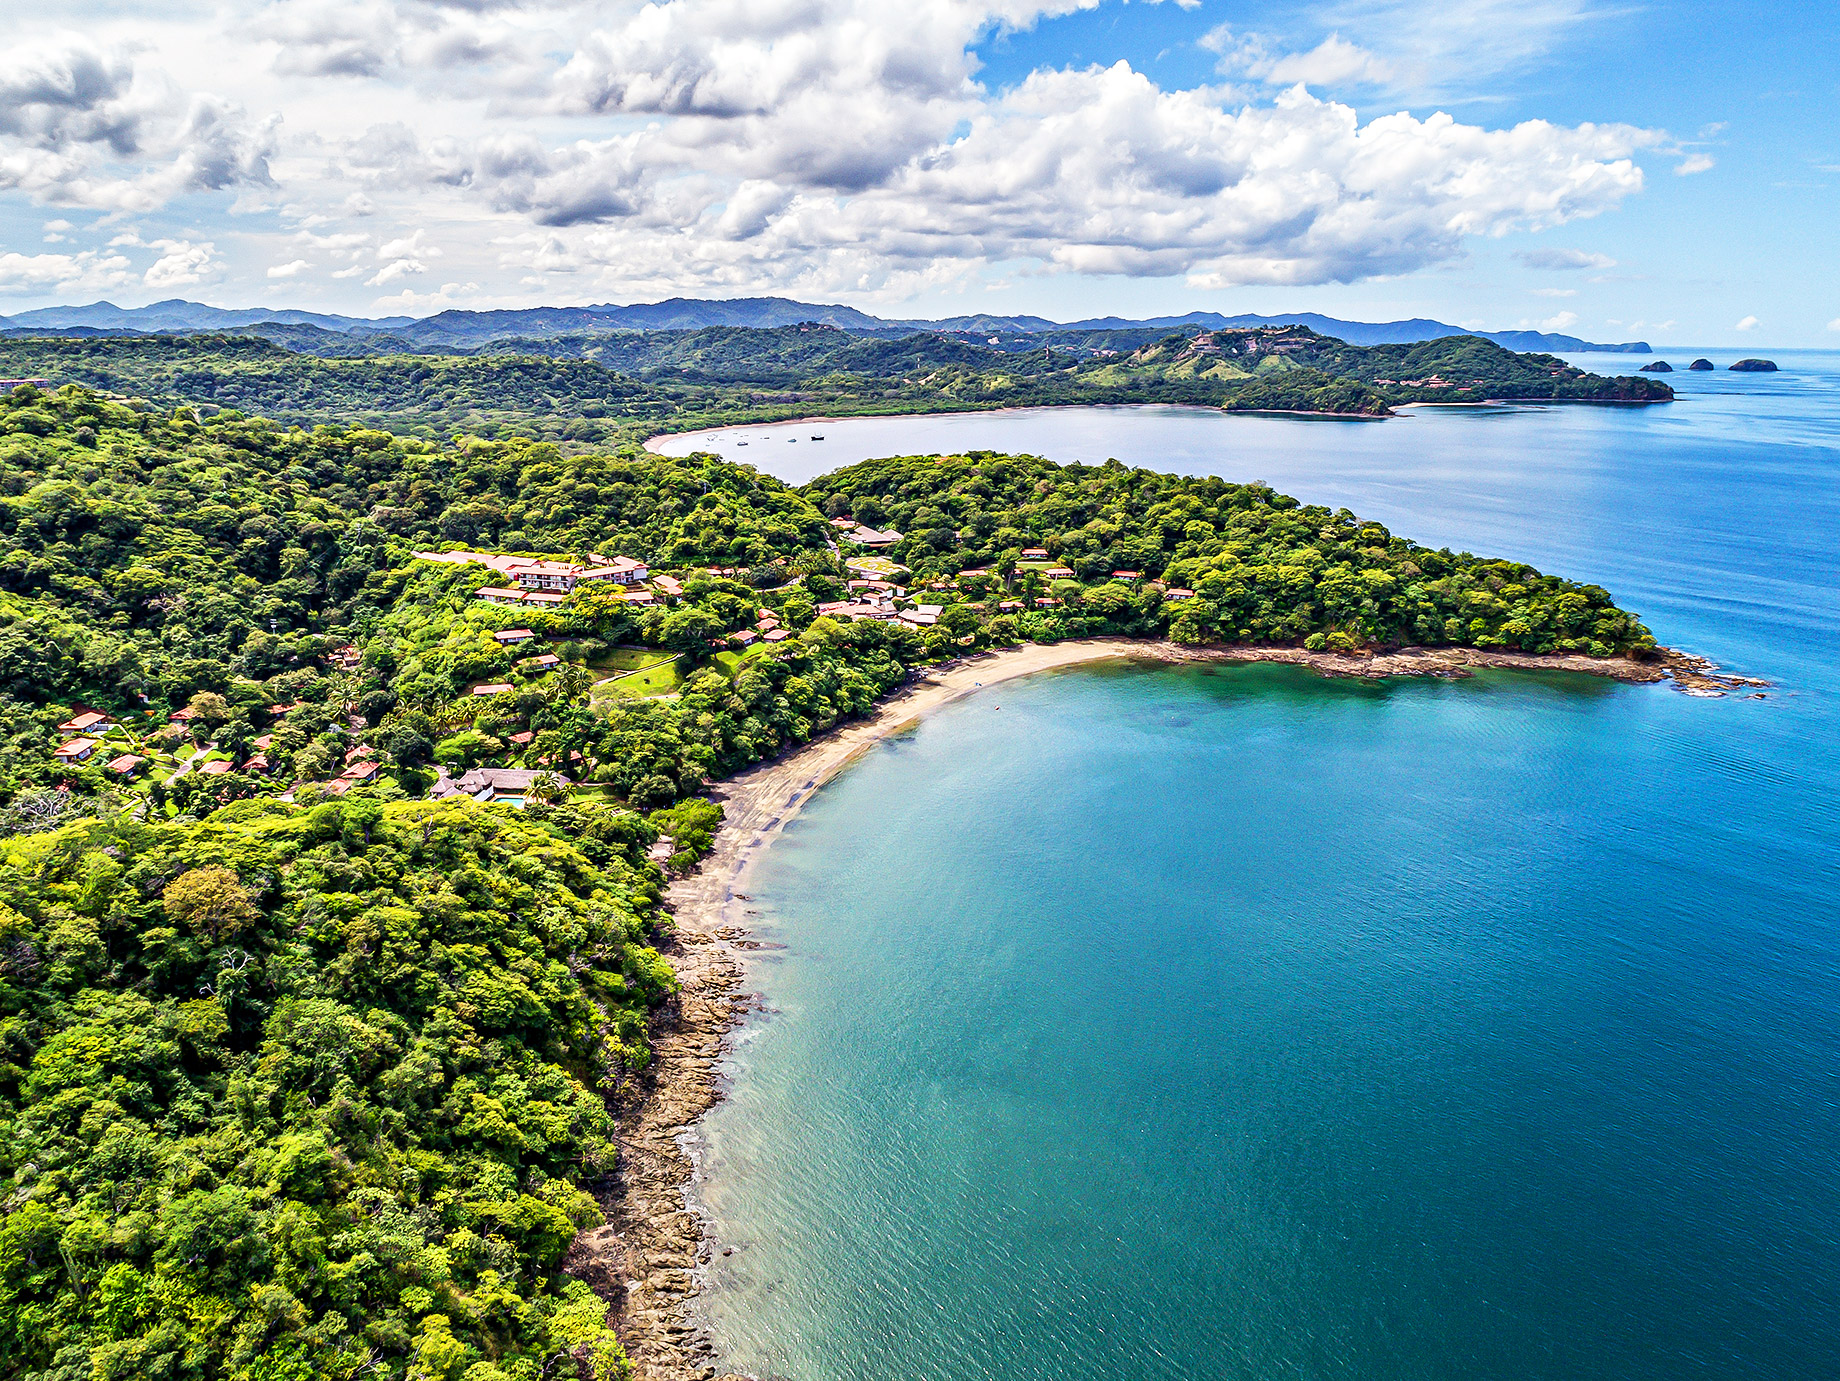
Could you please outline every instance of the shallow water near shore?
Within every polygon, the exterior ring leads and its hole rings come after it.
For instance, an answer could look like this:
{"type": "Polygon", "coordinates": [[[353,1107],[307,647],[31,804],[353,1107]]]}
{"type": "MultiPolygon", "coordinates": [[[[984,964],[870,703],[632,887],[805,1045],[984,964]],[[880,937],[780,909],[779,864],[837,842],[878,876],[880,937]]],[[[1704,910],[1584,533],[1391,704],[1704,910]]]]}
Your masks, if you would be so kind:
{"type": "Polygon", "coordinates": [[[1071,459],[1057,436],[1139,463],[1265,480],[1308,501],[1343,503],[1418,539],[1520,558],[1610,588],[1666,641],[1779,683],[1768,699],[1705,700],[1583,677],[1487,672],[1460,683],[1326,681],[1296,667],[1110,664],[1055,672],[974,694],[874,749],[816,796],[749,876],[762,950],[750,974],[772,1011],[737,1034],[729,1098],[705,1119],[702,1200],[721,1246],[702,1305],[729,1366],[807,1381],[1045,1377],[1571,1378],[1802,1377],[1825,1373],[1840,1341],[1840,636],[1840,358],[1782,354],[1785,376],[1672,376],[1683,402],[1643,411],[1572,408],[1428,414],[1372,427],[1203,415],[1176,457],[1160,410],[1001,415],[974,441],[958,422],[914,418],[897,451],[999,447],[1071,459]]]}

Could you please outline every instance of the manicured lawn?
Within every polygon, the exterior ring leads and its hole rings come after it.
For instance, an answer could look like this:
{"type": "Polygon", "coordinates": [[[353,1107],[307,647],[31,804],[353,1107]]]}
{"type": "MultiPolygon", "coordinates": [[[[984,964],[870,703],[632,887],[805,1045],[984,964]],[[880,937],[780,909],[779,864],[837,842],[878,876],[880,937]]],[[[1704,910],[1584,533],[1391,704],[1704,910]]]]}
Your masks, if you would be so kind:
{"type": "Polygon", "coordinates": [[[626,674],[612,673],[618,678],[605,681],[595,687],[594,695],[614,695],[631,698],[644,698],[677,692],[686,680],[677,658],[668,656],[660,660],[654,652],[654,660],[652,664],[626,674]]]}
{"type": "Polygon", "coordinates": [[[773,645],[762,642],[741,650],[730,649],[717,653],[712,659],[714,663],[730,680],[746,661],[764,655],[773,645]]]}
{"type": "Polygon", "coordinates": [[[670,658],[671,654],[658,648],[639,646],[620,646],[609,650],[593,661],[588,663],[588,668],[602,678],[624,672],[630,672],[670,658]]]}

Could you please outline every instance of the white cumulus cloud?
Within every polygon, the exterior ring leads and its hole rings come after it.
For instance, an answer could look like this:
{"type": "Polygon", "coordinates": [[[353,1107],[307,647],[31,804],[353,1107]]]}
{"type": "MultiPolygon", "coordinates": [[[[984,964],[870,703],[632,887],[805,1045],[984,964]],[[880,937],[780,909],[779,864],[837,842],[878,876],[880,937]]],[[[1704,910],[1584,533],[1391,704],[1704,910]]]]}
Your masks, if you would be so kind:
{"type": "MultiPolygon", "coordinates": [[[[1339,86],[1405,90],[1468,42],[1499,72],[1579,27],[1582,0],[1488,0],[1433,18],[1378,0],[1324,0],[1297,41],[1219,29],[1210,40],[1241,85],[1170,90],[1129,65],[1039,69],[1008,88],[985,81],[975,49],[982,39],[1105,0],[345,0],[267,0],[211,21],[174,10],[99,22],[83,34],[35,30],[0,54],[0,194],[111,213],[58,248],[100,244],[125,214],[169,208],[161,229],[191,247],[159,254],[149,273],[168,286],[222,271],[211,245],[230,242],[268,278],[350,292],[360,283],[395,294],[438,267],[454,292],[540,299],[553,275],[571,275],[570,292],[777,290],[890,296],[1000,272],[1179,277],[1196,286],[1333,283],[1409,272],[1459,259],[1472,238],[1549,230],[1613,210],[1644,187],[1643,158],[1680,154],[1660,133],[1618,124],[1497,123],[1443,111],[1369,118],[1321,94],[1339,86]]],[[[1536,249],[1521,256],[1532,268],[1608,268],[1607,256],[1536,249]]]]}
{"type": "Polygon", "coordinates": [[[1747,315],[1736,323],[1735,329],[1741,332],[1749,332],[1755,330],[1761,323],[1759,318],[1754,315],[1747,315]]]}

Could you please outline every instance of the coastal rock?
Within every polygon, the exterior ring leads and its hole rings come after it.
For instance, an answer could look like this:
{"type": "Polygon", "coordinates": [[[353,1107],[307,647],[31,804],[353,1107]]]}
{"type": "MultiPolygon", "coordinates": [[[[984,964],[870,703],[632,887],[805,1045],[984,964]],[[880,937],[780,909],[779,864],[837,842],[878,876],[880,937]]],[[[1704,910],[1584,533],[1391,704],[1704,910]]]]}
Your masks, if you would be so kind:
{"type": "Polygon", "coordinates": [[[1747,358],[1736,362],[1729,366],[1729,371],[1740,372],[1777,372],[1778,367],[1773,361],[1755,358],[1747,358]]]}
{"type": "Polygon", "coordinates": [[[1639,372],[1660,373],[1669,373],[1674,372],[1672,366],[1663,360],[1657,360],[1639,368],[1639,372]]]}
{"type": "Polygon", "coordinates": [[[1714,364],[1708,359],[1702,357],[1694,360],[1688,367],[1690,371],[1711,371],[1715,369],[1714,364]]]}

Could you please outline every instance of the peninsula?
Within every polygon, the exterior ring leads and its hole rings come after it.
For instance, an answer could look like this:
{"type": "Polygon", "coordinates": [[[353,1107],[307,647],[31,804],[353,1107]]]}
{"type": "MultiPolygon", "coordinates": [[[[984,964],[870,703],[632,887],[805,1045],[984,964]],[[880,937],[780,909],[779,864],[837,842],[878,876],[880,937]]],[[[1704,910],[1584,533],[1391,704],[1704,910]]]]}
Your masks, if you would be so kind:
{"type": "Polygon", "coordinates": [[[1250,484],[986,453],[870,461],[794,489],[740,465],[517,438],[425,439],[337,421],[296,429],[236,410],[160,406],[67,384],[0,394],[0,984],[14,1052],[0,1072],[0,1171],[20,1189],[6,1223],[5,1354],[34,1371],[133,1355],[136,1368],[230,1374],[259,1352],[273,1375],[525,1375],[555,1364],[614,1381],[632,1349],[644,1375],[671,1375],[692,1333],[677,1314],[699,1238],[683,1209],[673,1132],[701,1106],[732,1000],[734,865],[863,741],[978,683],[1109,655],[1296,661],[1330,674],[1466,674],[1472,666],[1552,667],[1641,680],[1695,674],[1606,592],[1511,561],[1429,549],[1362,519],[1250,484]]]}

